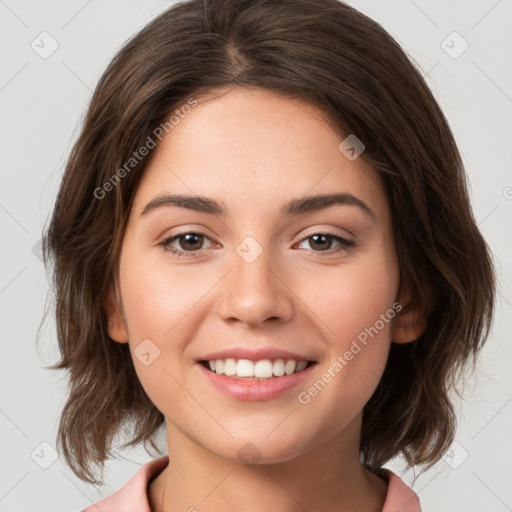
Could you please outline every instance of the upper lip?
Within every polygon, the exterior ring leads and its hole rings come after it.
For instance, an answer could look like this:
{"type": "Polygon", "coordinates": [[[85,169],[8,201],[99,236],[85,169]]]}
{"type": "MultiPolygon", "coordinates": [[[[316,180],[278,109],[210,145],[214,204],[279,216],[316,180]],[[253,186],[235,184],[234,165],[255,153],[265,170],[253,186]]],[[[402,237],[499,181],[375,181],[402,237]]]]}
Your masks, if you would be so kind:
{"type": "Polygon", "coordinates": [[[200,358],[199,360],[206,360],[206,361],[230,358],[239,359],[246,359],[254,361],[265,359],[277,359],[303,361],[315,361],[315,359],[309,356],[301,355],[293,352],[271,347],[255,349],[253,348],[246,348],[238,346],[238,347],[229,348],[209,353],[200,358]]]}

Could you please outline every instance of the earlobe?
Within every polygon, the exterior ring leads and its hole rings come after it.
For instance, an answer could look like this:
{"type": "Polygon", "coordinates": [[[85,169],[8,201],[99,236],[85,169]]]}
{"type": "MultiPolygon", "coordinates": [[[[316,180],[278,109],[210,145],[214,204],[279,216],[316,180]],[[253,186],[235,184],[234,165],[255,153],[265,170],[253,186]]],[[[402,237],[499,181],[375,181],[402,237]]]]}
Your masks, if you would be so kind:
{"type": "Polygon", "coordinates": [[[391,340],[396,343],[401,344],[408,343],[413,341],[420,337],[427,327],[427,314],[423,308],[413,306],[410,299],[405,302],[398,302],[403,305],[400,311],[399,311],[394,319],[391,331],[391,340]]]}
{"type": "Polygon", "coordinates": [[[426,327],[426,322],[408,322],[403,318],[401,319],[397,317],[395,320],[395,323],[392,329],[392,335],[391,340],[396,343],[401,344],[408,343],[413,341],[417,339],[425,331],[426,327]]]}
{"type": "Polygon", "coordinates": [[[108,327],[108,332],[111,339],[120,343],[126,343],[129,341],[127,329],[122,310],[120,297],[113,283],[111,283],[103,301],[103,307],[107,317],[108,327]]]}

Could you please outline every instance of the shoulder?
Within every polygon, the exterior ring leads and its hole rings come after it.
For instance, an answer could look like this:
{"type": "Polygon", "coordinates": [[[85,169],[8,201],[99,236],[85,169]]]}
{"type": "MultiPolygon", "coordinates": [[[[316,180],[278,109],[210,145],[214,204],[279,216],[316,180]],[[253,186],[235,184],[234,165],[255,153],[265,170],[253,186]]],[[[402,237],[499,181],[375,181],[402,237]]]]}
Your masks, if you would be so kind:
{"type": "Polygon", "coordinates": [[[168,455],[155,459],[143,465],[127,483],[120,489],[103,500],[84,509],[78,512],[98,512],[99,509],[103,512],[151,512],[147,495],[147,489],[149,481],[162,471],[168,464],[168,455]]]}
{"type": "Polygon", "coordinates": [[[406,485],[397,475],[386,468],[385,472],[388,480],[388,491],[382,512],[421,512],[421,509],[419,499],[413,490],[406,485]]]}

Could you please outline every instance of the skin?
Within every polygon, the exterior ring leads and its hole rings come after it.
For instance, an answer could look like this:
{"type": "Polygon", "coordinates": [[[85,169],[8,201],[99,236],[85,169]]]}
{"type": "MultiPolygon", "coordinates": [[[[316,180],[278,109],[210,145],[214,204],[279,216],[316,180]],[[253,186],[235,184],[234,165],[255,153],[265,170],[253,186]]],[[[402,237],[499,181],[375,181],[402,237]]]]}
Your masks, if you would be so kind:
{"type": "Polygon", "coordinates": [[[109,319],[109,335],[118,343],[129,343],[132,354],[142,340],[150,339],[161,353],[148,367],[133,357],[138,377],[151,400],[164,415],[170,463],[149,485],[148,496],[153,511],[197,510],[202,511],[341,511],[376,512],[382,510],[388,484],[360,465],[359,449],[362,409],[375,390],[385,366],[391,341],[403,343],[416,339],[424,328],[424,320],[406,307],[407,297],[398,297],[399,273],[388,201],[379,174],[360,157],[350,162],[338,149],[341,140],[318,110],[299,100],[290,100],[261,89],[233,88],[211,96],[198,98],[199,103],[162,139],[137,191],[119,259],[119,289],[111,288],[104,305],[109,319]],[[308,355],[318,362],[305,383],[268,401],[238,401],[220,392],[200,376],[196,360],[208,352],[233,346],[276,347],[308,355]],[[397,300],[408,313],[396,316],[305,406],[296,398],[323,374],[363,330],[376,322],[397,300]],[[375,214],[375,220],[358,206],[341,205],[288,217],[280,215],[280,208],[290,200],[309,194],[348,192],[366,203],[375,214]],[[141,216],[145,204],[161,193],[204,195],[225,203],[226,217],[167,205],[141,216]],[[248,235],[254,238],[262,249],[260,257],[248,264],[235,250],[248,235]],[[193,250],[183,237],[169,247],[190,254],[177,257],[159,244],[177,233],[202,233],[193,250]],[[250,441],[262,455],[253,467],[245,466],[236,455],[250,441]],[[308,237],[321,233],[335,234],[356,243],[347,249],[333,239],[318,243],[308,237]]]}

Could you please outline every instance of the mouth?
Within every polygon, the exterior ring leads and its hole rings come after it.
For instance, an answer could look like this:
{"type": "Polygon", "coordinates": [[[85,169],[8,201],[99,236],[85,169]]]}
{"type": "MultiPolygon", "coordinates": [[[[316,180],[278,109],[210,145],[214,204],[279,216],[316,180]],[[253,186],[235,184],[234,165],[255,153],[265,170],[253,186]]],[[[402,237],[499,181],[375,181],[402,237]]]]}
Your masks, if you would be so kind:
{"type": "Polygon", "coordinates": [[[212,373],[236,379],[258,381],[272,380],[282,377],[301,373],[317,363],[316,361],[311,361],[287,359],[263,359],[255,361],[248,359],[225,358],[227,359],[205,360],[198,361],[202,366],[212,373]]]}

